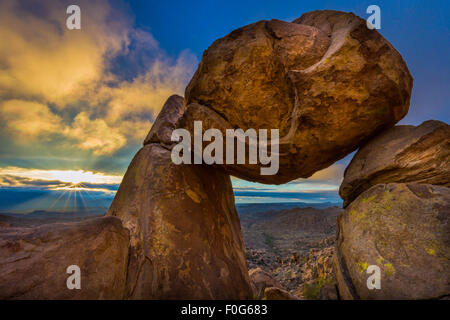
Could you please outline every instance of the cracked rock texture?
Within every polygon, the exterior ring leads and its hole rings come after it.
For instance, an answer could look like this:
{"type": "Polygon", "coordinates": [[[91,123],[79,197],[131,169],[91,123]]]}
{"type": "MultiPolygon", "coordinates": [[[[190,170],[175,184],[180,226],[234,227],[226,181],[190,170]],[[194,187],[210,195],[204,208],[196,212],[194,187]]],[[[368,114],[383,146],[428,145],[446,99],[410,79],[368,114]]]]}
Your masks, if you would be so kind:
{"type": "Polygon", "coordinates": [[[277,20],[261,21],[235,30],[226,36],[215,41],[204,53],[200,65],[185,91],[186,116],[192,116],[184,121],[184,127],[192,129],[192,120],[202,120],[208,124],[202,128],[280,129],[280,169],[276,175],[260,175],[259,164],[229,164],[221,165],[226,171],[241,178],[264,183],[281,184],[301,177],[305,178],[326,167],[355,150],[359,145],[379,131],[391,127],[407,114],[413,81],[406,65],[399,53],[375,30],[368,30],[366,21],[350,13],[326,10],[307,13],[290,23],[277,20]]]}

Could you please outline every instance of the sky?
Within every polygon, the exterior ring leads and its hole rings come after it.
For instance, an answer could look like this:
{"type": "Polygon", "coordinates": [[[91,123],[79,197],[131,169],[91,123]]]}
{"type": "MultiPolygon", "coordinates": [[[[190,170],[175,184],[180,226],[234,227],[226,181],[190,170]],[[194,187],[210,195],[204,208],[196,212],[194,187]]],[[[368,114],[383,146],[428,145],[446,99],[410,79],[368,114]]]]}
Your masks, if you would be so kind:
{"type": "MultiPolygon", "coordinates": [[[[168,96],[183,93],[205,50],[213,41],[244,25],[265,19],[277,19],[290,21],[311,10],[329,9],[353,12],[362,17],[367,17],[366,8],[373,3],[381,8],[381,33],[401,53],[415,79],[409,114],[399,123],[416,125],[433,118],[449,123],[449,65],[450,47],[449,16],[450,2],[446,1],[236,1],[151,1],[87,0],[65,1],[1,0],[0,7],[0,211],[77,210],[108,206],[132,157],[140,147],[156,116],[168,96]],[[81,7],[81,30],[69,30],[65,27],[66,9],[72,3],[81,7]]],[[[351,159],[350,155],[308,179],[300,179],[281,186],[262,185],[232,178],[237,203],[262,202],[340,202],[337,192],[345,167],[351,159]]]]}

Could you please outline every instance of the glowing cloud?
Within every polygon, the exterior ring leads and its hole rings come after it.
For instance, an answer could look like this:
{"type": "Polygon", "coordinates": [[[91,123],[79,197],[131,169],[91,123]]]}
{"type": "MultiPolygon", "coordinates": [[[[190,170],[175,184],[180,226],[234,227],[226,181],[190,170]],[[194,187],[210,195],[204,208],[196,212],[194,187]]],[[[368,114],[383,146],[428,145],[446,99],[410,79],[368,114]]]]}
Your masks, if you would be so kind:
{"type": "Polygon", "coordinates": [[[106,175],[102,173],[80,170],[49,170],[27,169],[12,167],[0,168],[0,176],[6,176],[17,177],[40,181],[55,181],[64,182],[72,184],[88,183],[93,184],[120,184],[123,176],[106,175]]]}
{"type": "Polygon", "coordinates": [[[150,33],[134,28],[132,17],[111,7],[106,0],[81,0],[77,2],[81,9],[82,21],[81,30],[67,30],[66,25],[66,3],[62,1],[43,1],[30,3],[10,0],[0,1],[0,66],[2,70],[0,74],[0,135],[21,145],[37,144],[55,139],[62,148],[67,147],[90,151],[96,156],[113,154],[130,143],[141,143],[151,126],[153,120],[169,95],[176,93],[182,93],[197,63],[197,58],[186,50],[176,59],[167,56],[150,33]],[[117,68],[119,58],[139,67],[132,77],[123,78],[119,73],[125,67],[117,68]]]}

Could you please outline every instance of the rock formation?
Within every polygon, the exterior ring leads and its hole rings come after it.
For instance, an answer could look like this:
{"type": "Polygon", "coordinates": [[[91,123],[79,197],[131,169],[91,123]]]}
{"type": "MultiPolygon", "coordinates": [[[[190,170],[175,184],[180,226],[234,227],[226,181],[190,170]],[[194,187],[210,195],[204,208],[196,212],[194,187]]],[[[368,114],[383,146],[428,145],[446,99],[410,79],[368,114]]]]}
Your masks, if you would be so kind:
{"type": "Polygon", "coordinates": [[[351,14],[327,11],[307,14],[293,23],[278,21],[263,21],[241,28],[218,40],[204,53],[200,66],[186,89],[186,102],[180,97],[171,97],[163,108],[144,143],[143,147],[133,159],[108,213],[121,219],[131,233],[131,248],[126,297],[135,298],[251,298],[240,228],[228,173],[252,180],[279,184],[300,177],[307,177],[355,149],[362,141],[379,130],[393,125],[405,115],[408,110],[412,79],[401,57],[390,44],[375,31],[367,30],[365,21],[351,14]],[[176,165],[171,162],[170,151],[173,145],[170,136],[173,128],[185,128],[193,132],[193,121],[202,121],[203,129],[216,128],[223,132],[228,128],[279,129],[282,135],[280,173],[274,176],[260,176],[258,165],[225,165],[225,173],[212,166],[202,165],[176,165]]]}
{"type": "Polygon", "coordinates": [[[0,232],[0,299],[123,299],[125,290],[127,269],[129,236],[127,230],[123,228],[119,219],[112,217],[99,217],[80,222],[45,224],[32,228],[3,228],[0,232]],[[81,273],[81,289],[68,289],[66,283],[67,279],[70,275],[66,271],[71,264],[79,266],[81,273]]]}
{"type": "Polygon", "coordinates": [[[180,114],[183,101],[182,97],[170,97],[163,108],[146,141],[149,142],[136,154],[127,171],[107,215],[117,216],[130,231],[130,262],[128,268],[127,289],[126,298],[138,299],[248,299],[252,298],[239,221],[234,205],[234,198],[230,179],[228,175],[208,165],[175,165],[171,160],[170,151],[167,147],[167,141],[160,141],[161,137],[171,136],[170,130],[180,114]],[[158,123],[163,118],[164,124],[158,123]]]}
{"type": "Polygon", "coordinates": [[[162,108],[151,128],[151,129],[144,141],[144,145],[152,143],[157,143],[167,147],[173,144],[171,138],[172,132],[175,128],[177,122],[184,112],[184,98],[180,96],[176,95],[171,95],[168,99],[162,108]]]}
{"type": "Polygon", "coordinates": [[[265,291],[266,288],[275,287],[281,289],[283,289],[282,285],[268,273],[258,267],[254,269],[249,270],[249,275],[254,299],[263,299],[265,291]]]}
{"type": "Polygon", "coordinates": [[[303,284],[296,294],[307,299],[330,300],[338,300],[336,285],[336,281],[333,270],[333,254],[334,248],[331,246],[321,250],[315,249],[310,249],[310,254],[302,267],[302,278],[303,284]]]}
{"type": "Polygon", "coordinates": [[[350,164],[346,169],[343,181],[340,188],[340,194],[344,201],[344,208],[362,192],[379,183],[390,183],[397,182],[406,183],[410,182],[450,186],[450,126],[440,121],[427,121],[418,126],[397,126],[385,131],[370,141],[359,150],[353,158],[350,164]]]}
{"type": "Polygon", "coordinates": [[[375,30],[368,30],[366,21],[352,14],[327,10],[307,13],[290,23],[277,20],[262,21],[240,28],[217,40],[204,52],[201,62],[186,90],[186,118],[182,125],[192,130],[192,120],[204,120],[203,129],[213,128],[280,129],[280,168],[278,174],[269,176],[260,175],[259,164],[230,164],[222,165],[227,172],[242,178],[258,182],[280,184],[301,177],[305,178],[326,167],[356,149],[358,145],[378,131],[391,127],[407,114],[412,86],[412,79],[405,63],[396,50],[375,30]]]}
{"type": "Polygon", "coordinates": [[[426,184],[404,183],[392,183],[373,186],[358,196],[347,208],[344,214],[338,218],[339,232],[336,246],[337,252],[334,258],[335,271],[341,298],[346,299],[431,299],[442,298],[450,295],[450,188],[426,184]],[[380,289],[368,289],[367,280],[370,275],[366,272],[370,265],[376,265],[381,269],[380,289]]]}
{"type": "Polygon", "coordinates": [[[276,287],[267,287],[264,291],[264,300],[301,300],[296,296],[283,289],[276,287]]]}
{"type": "MultiPolygon", "coordinates": [[[[375,30],[369,30],[364,20],[352,14],[328,10],[310,12],[291,22],[275,20],[258,22],[238,29],[213,43],[204,53],[199,67],[186,89],[185,100],[179,96],[170,97],[159,114],[141,149],[132,160],[106,217],[68,224],[52,224],[31,228],[16,228],[2,224],[0,235],[0,298],[167,299],[251,299],[252,295],[240,227],[229,174],[253,181],[280,184],[302,177],[306,178],[350,153],[379,132],[391,127],[407,114],[412,87],[412,78],[400,54],[375,30]],[[203,121],[203,129],[280,129],[280,166],[277,175],[265,176],[260,174],[260,164],[176,165],[171,161],[172,131],[176,128],[192,129],[195,120],[203,121]],[[81,291],[66,290],[64,268],[73,263],[81,267],[85,285],[81,291]]],[[[351,204],[342,218],[336,265],[339,271],[338,284],[341,297],[409,297],[432,298],[447,294],[448,227],[448,188],[425,185],[389,185],[384,187],[375,186],[363,193],[351,204]],[[382,293],[367,292],[363,287],[364,281],[353,264],[371,262],[379,257],[388,280],[382,293]],[[398,230],[398,243],[390,243],[392,230],[398,230]],[[376,224],[375,230],[367,217],[373,218],[376,224]],[[368,198],[377,205],[367,207],[368,198]],[[420,287],[412,294],[412,284],[420,287]]],[[[296,298],[272,285],[264,291],[266,298],[296,298]]]]}
{"type": "Polygon", "coordinates": [[[450,189],[450,127],[445,123],[438,121],[427,121],[418,126],[397,126],[383,132],[366,143],[356,154],[347,168],[340,189],[346,211],[338,219],[338,236],[334,259],[334,268],[341,298],[346,299],[437,299],[450,296],[450,189]],[[380,289],[368,289],[367,279],[374,271],[366,272],[370,266],[377,266],[381,269],[380,289]]]}

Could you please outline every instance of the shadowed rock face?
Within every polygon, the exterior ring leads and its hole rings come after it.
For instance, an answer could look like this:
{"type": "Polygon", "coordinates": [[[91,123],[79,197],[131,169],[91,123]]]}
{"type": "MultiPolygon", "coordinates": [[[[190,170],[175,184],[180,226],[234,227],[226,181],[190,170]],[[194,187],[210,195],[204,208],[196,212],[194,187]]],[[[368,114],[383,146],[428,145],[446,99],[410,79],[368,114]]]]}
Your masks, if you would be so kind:
{"type": "Polygon", "coordinates": [[[346,299],[420,299],[442,298],[450,295],[450,222],[450,192],[448,188],[426,184],[398,183],[376,185],[359,195],[347,208],[344,214],[338,218],[338,226],[337,253],[334,260],[334,268],[341,298],[346,299]],[[381,290],[368,290],[366,282],[369,276],[366,272],[369,265],[377,265],[381,270],[381,290]]]}
{"type": "Polygon", "coordinates": [[[339,193],[344,200],[344,208],[361,193],[375,184],[399,182],[403,183],[410,182],[450,186],[450,127],[445,123],[433,120],[424,122],[419,126],[396,126],[371,140],[358,151],[346,169],[339,193]]]}
{"type": "Polygon", "coordinates": [[[45,224],[34,228],[0,228],[0,299],[120,299],[124,298],[127,268],[129,235],[127,230],[123,228],[119,219],[112,217],[103,217],[86,220],[82,222],[45,224]],[[66,283],[67,279],[70,275],[65,270],[71,265],[76,265],[80,267],[81,275],[81,290],[68,290],[66,283]]]}
{"type": "Polygon", "coordinates": [[[191,129],[193,120],[202,120],[209,124],[202,129],[214,128],[271,129],[280,129],[280,169],[277,175],[267,176],[260,175],[259,165],[222,165],[226,171],[242,178],[258,182],[280,184],[301,177],[305,178],[326,167],[356,149],[363,141],[379,131],[392,126],[407,114],[412,86],[412,78],[404,61],[395,49],[375,30],[368,30],[366,21],[352,14],[334,11],[315,11],[305,14],[291,23],[275,20],[258,22],[236,30],[216,41],[205,51],[197,71],[186,89],[187,118],[182,120],[183,126],[191,129]]]}
{"type": "MultiPolygon", "coordinates": [[[[126,298],[139,299],[245,299],[252,298],[239,221],[235,208],[230,176],[211,166],[203,165],[176,165],[172,163],[170,152],[155,138],[154,143],[146,144],[135,156],[126,173],[107,215],[118,216],[131,233],[130,248],[130,262],[128,267],[127,290],[126,298]]],[[[171,97],[157,119],[167,119],[165,112],[171,112],[171,108],[181,107],[182,100],[171,97]],[[173,105],[174,100],[178,105],[173,105]]],[[[168,130],[167,125],[160,125],[157,120],[153,137],[160,137],[168,130]]],[[[175,116],[168,122],[169,126],[176,120],[175,116]]]]}

